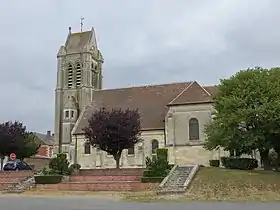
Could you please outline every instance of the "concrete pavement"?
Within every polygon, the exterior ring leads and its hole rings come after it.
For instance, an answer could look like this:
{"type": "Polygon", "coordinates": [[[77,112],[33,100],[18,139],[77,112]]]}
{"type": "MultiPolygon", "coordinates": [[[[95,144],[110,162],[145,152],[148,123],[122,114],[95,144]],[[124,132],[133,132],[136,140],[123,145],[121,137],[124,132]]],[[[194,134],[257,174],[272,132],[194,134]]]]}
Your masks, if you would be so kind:
{"type": "Polygon", "coordinates": [[[225,209],[230,210],[234,210],[238,209],[243,210],[261,210],[265,209],[274,210],[280,210],[280,203],[227,203],[219,202],[205,203],[207,202],[199,203],[192,202],[184,203],[143,203],[129,202],[119,201],[101,198],[95,198],[87,196],[62,196],[58,197],[26,196],[19,195],[19,196],[2,195],[0,198],[0,209],[7,210],[13,210],[17,209],[24,210],[36,209],[45,210],[132,210],[130,209],[137,210],[171,210],[169,209],[176,210],[223,210],[225,209]]]}

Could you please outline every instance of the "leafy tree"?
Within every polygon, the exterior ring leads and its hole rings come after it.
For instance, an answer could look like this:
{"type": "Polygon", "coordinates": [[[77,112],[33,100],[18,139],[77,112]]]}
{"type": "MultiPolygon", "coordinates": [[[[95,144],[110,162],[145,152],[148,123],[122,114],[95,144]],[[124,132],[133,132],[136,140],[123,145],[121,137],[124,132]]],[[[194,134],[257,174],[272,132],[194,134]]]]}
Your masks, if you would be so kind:
{"type": "Polygon", "coordinates": [[[26,132],[24,140],[24,144],[23,148],[19,151],[17,153],[17,158],[23,160],[24,158],[28,158],[32,156],[37,154],[38,150],[40,147],[41,146],[39,138],[34,134],[31,132],[26,132]]]}
{"type": "Polygon", "coordinates": [[[88,126],[84,128],[86,138],[91,145],[100,149],[107,152],[113,156],[116,162],[116,168],[119,168],[119,162],[121,154],[124,149],[128,149],[132,147],[137,143],[141,141],[140,136],[140,128],[141,130],[140,121],[140,116],[137,110],[132,110],[128,109],[124,110],[120,109],[115,109],[109,110],[102,108],[94,113],[91,117],[88,122],[88,126]]]}
{"type": "Polygon", "coordinates": [[[10,122],[5,122],[1,124],[0,125],[0,150],[1,166],[1,170],[3,166],[3,161],[4,157],[12,153],[18,154],[17,153],[24,147],[24,143],[26,127],[21,123],[16,121],[12,122],[8,121],[10,122]]]}
{"type": "Polygon", "coordinates": [[[268,157],[269,150],[273,148],[280,148],[280,141],[279,137],[280,131],[280,84],[279,80],[280,76],[280,68],[265,69],[258,67],[252,69],[242,70],[228,79],[221,80],[218,92],[214,99],[214,106],[216,114],[213,120],[206,129],[207,138],[205,148],[211,150],[221,147],[229,151],[235,150],[238,154],[251,154],[253,150],[259,150],[265,169],[268,169],[269,162],[268,157]]]}

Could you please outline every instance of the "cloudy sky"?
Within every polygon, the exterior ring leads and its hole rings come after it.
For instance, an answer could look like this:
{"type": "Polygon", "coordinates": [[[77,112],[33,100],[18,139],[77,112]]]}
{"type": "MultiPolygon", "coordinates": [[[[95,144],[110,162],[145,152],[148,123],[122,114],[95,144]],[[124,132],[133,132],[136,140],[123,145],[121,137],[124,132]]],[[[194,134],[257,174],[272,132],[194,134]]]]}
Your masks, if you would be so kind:
{"type": "Polygon", "coordinates": [[[217,84],[220,78],[227,77],[241,69],[256,66],[270,67],[275,66],[280,66],[280,0],[274,0],[144,0],[140,1],[132,0],[25,0],[0,1],[0,54],[1,73],[0,80],[0,96],[1,100],[0,121],[17,120],[24,122],[31,131],[45,132],[54,128],[54,91],[56,80],[56,54],[61,44],[64,44],[68,31],[68,27],[72,26],[72,31],[79,31],[80,16],[84,17],[84,29],[89,29],[94,26],[97,34],[99,47],[105,57],[104,72],[104,84],[105,88],[123,87],[137,85],[196,80],[203,84],[217,84]]]}

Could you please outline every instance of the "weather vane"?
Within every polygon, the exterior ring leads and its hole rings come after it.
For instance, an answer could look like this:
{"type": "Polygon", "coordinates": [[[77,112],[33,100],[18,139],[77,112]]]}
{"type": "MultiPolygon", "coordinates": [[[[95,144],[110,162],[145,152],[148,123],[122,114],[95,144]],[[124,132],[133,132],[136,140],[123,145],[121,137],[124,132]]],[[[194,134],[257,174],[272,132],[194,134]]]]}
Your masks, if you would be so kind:
{"type": "Polygon", "coordinates": [[[83,22],[84,18],[82,16],[80,19],[81,33],[83,30],[83,22]]]}

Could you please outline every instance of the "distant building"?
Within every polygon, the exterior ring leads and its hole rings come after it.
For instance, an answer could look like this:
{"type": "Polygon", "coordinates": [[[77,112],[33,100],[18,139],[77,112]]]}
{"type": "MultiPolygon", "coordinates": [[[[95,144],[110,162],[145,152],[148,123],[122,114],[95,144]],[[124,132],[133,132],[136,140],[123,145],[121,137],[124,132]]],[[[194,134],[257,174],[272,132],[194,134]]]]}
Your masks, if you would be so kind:
{"type": "Polygon", "coordinates": [[[47,131],[47,133],[45,134],[34,132],[35,135],[39,138],[40,142],[39,142],[41,145],[39,149],[37,154],[33,157],[38,158],[51,158],[53,156],[54,142],[54,134],[51,134],[51,131],[47,131]]]}

